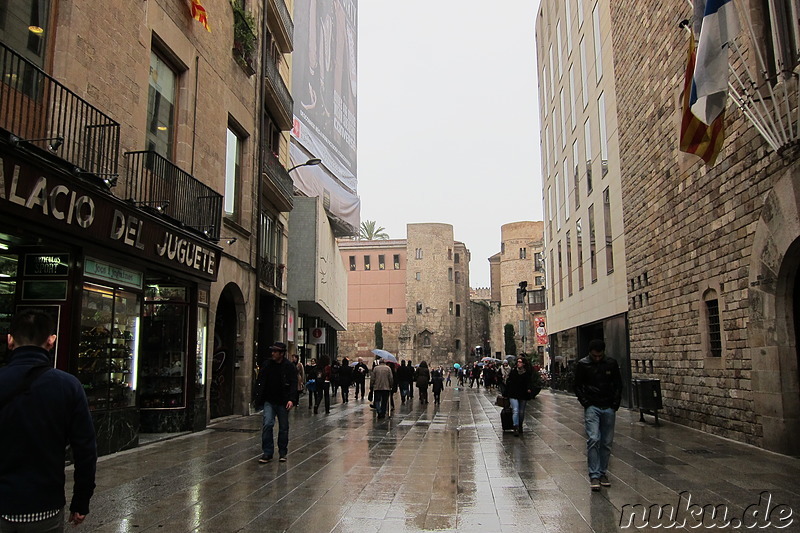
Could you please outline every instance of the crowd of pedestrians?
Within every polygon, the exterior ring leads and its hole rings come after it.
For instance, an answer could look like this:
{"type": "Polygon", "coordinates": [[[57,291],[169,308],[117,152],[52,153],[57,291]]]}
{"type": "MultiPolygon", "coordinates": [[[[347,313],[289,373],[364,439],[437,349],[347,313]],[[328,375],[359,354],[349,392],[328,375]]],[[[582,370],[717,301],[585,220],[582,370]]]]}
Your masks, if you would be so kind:
{"type": "MultiPolygon", "coordinates": [[[[299,402],[299,395],[309,394],[309,407],[316,416],[321,405],[325,414],[330,414],[331,404],[340,393],[342,404],[349,403],[350,388],[355,388],[354,398],[364,400],[368,375],[370,379],[368,400],[378,420],[390,417],[395,410],[394,397],[399,390],[402,405],[413,403],[415,387],[418,392],[419,404],[425,407],[429,402],[429,388],[435,405],[440,404],[442,391],[451,385],[454,373],[459,385],[495,390],[510,408],[513,435],[523,435],[527,403],[536,397],[542,386],[540,370],[525,355],[511,356],[503,361],[486,359],[465,365],[455,364],[450,368],[432,367],[424,360],[415,366],[409,359],[398,362],[375,358],[370,369],[359,356],[354,363],[346,357],[340,361],[323,354],[302,366],[296,354],[286,359],[286,345],[277,342],[271,348],[271,356],[261,368],[256,385],[255,405],[264,408],[264,424],[262,434],[262,463],[271,462],[274,453],[273,430],[276,417],[279,423],[278,448],[281,462],[286,460],[289,428],[288,411],[299,402]]],[[[591,489],[595,491],[610,486],[608,467],[614,432],[615,414],[620,405],[622,386],[619,367],[615,360],[605,355],[605,345],[601,339],[589,342],[589,354],[575,364],[575,393],[584,409],[584,423],[587,436],[587,464],[591,489]]]]}

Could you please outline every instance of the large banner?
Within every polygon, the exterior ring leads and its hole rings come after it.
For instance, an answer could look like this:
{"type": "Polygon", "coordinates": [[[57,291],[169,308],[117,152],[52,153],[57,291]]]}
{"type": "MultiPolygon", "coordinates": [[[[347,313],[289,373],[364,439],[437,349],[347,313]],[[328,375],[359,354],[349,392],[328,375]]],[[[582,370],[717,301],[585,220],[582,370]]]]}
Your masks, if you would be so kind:
{"type": "Polygon", "coordinates": [[[306,151],[323,160],[324,167],[353,192],[357,191],[356,168],[357,46],[357,0],[294,0],[294,51],[292,55],[294,122],[292,134],[306,151]]]}

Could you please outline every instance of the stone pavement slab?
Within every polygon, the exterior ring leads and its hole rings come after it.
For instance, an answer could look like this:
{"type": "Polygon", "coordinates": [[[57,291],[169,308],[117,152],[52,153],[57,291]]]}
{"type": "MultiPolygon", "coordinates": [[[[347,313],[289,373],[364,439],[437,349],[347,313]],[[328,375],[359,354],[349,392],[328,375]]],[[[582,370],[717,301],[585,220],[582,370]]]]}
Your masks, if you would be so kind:
{"type": "Polygon", "coordinates": [[[574,396],[546,391],[529,403],[524,434],[518,438],[502,430],[494,393],[482,389],[446,388],[441,405],[398,402],[393,417],[378,421],[366,401],[333,404],[330,414],[313,415],[304,402],[292,412],[288,462],[259,465],[261,415],[229,418],[205,430],[101,458],[91,511],[80,531],[89,532],[339,532],[346,533],[441,531],[514,533],[518,532],[567,533],[630,531],[800,531],[800,461],[662,421],[660,426],[640,422],[638,412],[619,410],[610,469],[611,487],[592,494],[587,481],[582,411],[574,396]],[[658,510],[668,513],[658,520],[658,510]]]}

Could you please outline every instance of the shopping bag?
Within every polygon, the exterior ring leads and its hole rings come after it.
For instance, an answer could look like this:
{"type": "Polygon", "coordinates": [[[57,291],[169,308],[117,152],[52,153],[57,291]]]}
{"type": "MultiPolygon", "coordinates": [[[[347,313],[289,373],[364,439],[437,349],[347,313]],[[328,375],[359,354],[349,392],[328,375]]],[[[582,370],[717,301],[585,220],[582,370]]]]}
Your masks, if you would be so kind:
{"type": "Polygon", "coordinates": [[[504,408],[510,407],[510,403],[509,398],[506,397],[499,394],[496,398],[496,405],[501,407],[504,408]]]}

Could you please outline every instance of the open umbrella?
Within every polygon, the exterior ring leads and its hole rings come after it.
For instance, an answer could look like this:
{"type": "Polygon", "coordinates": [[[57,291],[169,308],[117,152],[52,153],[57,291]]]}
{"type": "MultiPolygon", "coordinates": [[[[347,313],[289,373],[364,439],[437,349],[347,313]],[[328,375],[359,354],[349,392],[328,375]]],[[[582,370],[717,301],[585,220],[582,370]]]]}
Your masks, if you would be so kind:
{"type": "Polygon", "coordinates": [[[499,359],[495,358],[486,356],[481,359],[481,361],[485,363],[488,362],[503,362],[499,359]]]}
{"type": "Polygon", "coordinates": [[[356,360],[356,361],[351,362],[349,365],[350,367],[354,367],[358,365],[359,363],[360,362],[356,360]]]}
{"type": "Polygon", "coordinates": [[[372,352],[374,354],[379,358],[383,359],[386,361],[391,362],[398,363],[397,359],[394,355],[387,351],[379,349],[373,349],[372,352]]]}
{"type": "Polygon", "coordinates": [[[456,369],[460,369],[461,367],[462,366],[458,363],[454,363],[453,366],[456,369]]]}

